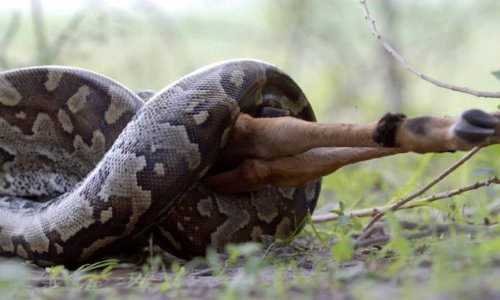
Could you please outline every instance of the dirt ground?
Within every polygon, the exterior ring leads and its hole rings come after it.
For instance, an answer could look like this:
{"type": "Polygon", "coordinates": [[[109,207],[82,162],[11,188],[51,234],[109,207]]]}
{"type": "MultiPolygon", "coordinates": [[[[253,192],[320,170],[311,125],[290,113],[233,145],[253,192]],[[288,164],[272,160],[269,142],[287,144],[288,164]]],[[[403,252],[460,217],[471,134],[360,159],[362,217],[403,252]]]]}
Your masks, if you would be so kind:
{"type": "MultiPolygon", "coordinates": [[[[387,267],[394,258],[372,259],[381,248],[375,247],[356,251],[354,257],[338,266],[332,260],[330,249],[320,244],[308,245],[311,241],[305,238],[288,245],[279,245],[264,249],[253,256],[261,259],[262,265],[253,270],[245,258],[237,258],[233,264],[227,264],[227,256],[220,254],[216,256],[221,262],[226,261],[221,270],[216,271],[203,260],[177,263],[177,271],[172,271],[172,258],[168,256],[164,257],[160,265],[146,270],[140,263],[118,263],[108,275],[89,284],[89,277],[78,275],[78,271],[66,271],[56,276],[46,269],[35,267],[29,267],[27,285],[0,289],[1,293],[0,299],[15,299],[22,294],[37,299],[223,299],[277,299],[281,298],[302,299],[428,299],[434,300],[463,299],[500,299],[500,289],[497,284],[500,277],[500,264],[496,263],[485,269],[462,274],[459,269],[468,262],[456,261],[456,274],[436,272],[436,263],[425,249],[415,254],[414,261],[393,273],[387,273],[387,267]]],[[[1,273],[8,272],[7,266],[20,266],[22,262],[9,261],[0,264],[1,273]]],[[[100,274],[98,270],[89,274],[100,274]]]]}

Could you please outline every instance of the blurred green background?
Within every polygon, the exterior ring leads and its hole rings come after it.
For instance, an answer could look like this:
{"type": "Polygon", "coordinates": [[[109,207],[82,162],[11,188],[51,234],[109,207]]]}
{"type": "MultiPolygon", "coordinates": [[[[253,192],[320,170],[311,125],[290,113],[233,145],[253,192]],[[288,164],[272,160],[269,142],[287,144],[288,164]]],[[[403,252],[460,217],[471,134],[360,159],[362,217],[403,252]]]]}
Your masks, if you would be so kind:
{"type": "MultiPolygon", "coordinates": [[[[386,112],[404,111],[407,115],[426,114],[456,115],[466,108],[476,107],[494,111],[500,100],[482,99],[438,88],[409,74],[389,56],[372,36],[358,0],[260,0],[108,1],[21,0],[23,1],[0,1],[0,70],[43,64],[71,65],[90,69],[114,78],[132,89],[151,89],[158,90],[186,74],[209,63],[232,58],[255,58],[275,64],[287,72],[297,81],[311,101],[320,122],[371,122],[386,112]]],[[[500,39],[497,32],[500,27],[500,2],[493,0],[420,0],[373,0],[368,3],[382,35],[420,71],[441,80],[482,90],[500,90],[500,82],[490,72],[500,69],[500,39]]],[[[431,159],[427,156],[407,155],[396,158],[388,158],[349,168],[326,179],[323,197],[344,201],[353,205],[365,202],[366,196],[381,203],[403,191],[413,188],[414,182],[424,182],[460,156],[456,154],[431,159]]],[[[483,174],[496,174],[498,147],[482,151],[474,164],[453,175],[450,187],[480,179],[483,174]]],[[[490,200],[498,188],[488,190],[490,200]]]]}

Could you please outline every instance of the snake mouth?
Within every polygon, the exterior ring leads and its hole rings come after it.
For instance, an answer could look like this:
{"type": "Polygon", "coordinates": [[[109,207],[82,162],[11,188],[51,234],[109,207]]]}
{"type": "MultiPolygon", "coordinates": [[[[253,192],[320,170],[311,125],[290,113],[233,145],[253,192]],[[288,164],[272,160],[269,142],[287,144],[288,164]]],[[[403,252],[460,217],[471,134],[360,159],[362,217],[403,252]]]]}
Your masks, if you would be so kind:
{"type": "Polygon", "coordinates": [[[290,116],[290,111],[285,109],[276,108],[272,107],[265,106],[263,107],[262,107],[258,110],[257,117],[269,118],[280,117],[290,116]]]}
{"type": "Polygon", "coordinates": [[[238,168],[243,161],[244,160],[237,160],[239,161],[224,162],[220,161],[216,161],[216,163],[209,169],[204,177],[211,176],[219,174],[236,169],[238,168]]]}
{"type": "MultiPolygon", "coordinates": [[[[241,159],[241,158],[233,160],[229,159],[229,160],[223,157],[219,157],[216,161],[214,165],[209,169],[204,177],[216,175],[233,170],[235,170],[244,162],[245,158],[241,159]]],[[[291,112],[287,109],[273,107],[261,105],[257,109],[257,110],[254,114],[254,118],[271,118],[286,117],[291,115],[291,112]]],[[[222,152],[224,153],[224,148],[222,152]]]]}

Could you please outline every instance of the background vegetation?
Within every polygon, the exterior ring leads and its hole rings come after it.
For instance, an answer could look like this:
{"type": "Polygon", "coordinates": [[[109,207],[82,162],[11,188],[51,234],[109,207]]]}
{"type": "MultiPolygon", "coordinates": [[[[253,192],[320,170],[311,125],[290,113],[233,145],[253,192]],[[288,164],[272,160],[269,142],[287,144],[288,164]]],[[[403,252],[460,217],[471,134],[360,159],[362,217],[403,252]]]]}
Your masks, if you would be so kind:
{"type": "MultiPolygon", "coordinates": [[[[358,1],[297,0],[155,1],[70,1],[32,0],[0,4],[0,70],[44,64],[70,65],[93,70],[113,78],[133,89],[159,89],[199,67],[225,59],[248,57],[270,62],[285,70],[297,81],[311,101],[320,122],[369,122],[390,111],[403,111],[408,115],[424,114],[455,115],[468,108],[475,107],[495,111],[500,100],[481,99],[437,88],[408,74],[386,53],[372,36],[358,1]]],[[[0,298],[23,295],[62,299],[73,295],[120,298],[125,294],[138,297],[269,297],[352,297],[356,299],[375,299],[390,296],[420,299],[426,297],[437,299],[500,297],[499,278],[500,240],[497,229],[463,235],[456,232],[410,241],[402,232],[401,219],[425,226],[448,224],[468,225],[498,222],[499,218],[491,212],[498,208],[500,187],[496,185],[457,196],[434,205],[388,216],[388,229],[394,239],[384,247],[352,251],[345,237],[360,230],[361,220],[347,217],[334,222],[309,226],[291,246],[274,243],[258,246],[251,244],[228,249],[229,257],[210,254],[208,261],[170,264],[154,255],[143,265],[116,265],[116,261],[104,261],[105,269],[70,272],[61,267],[47,270],[32,269],[11,260],[0,264],[0,298]]],[[[500,69],[498,29],[500,25],[500,2],[492,0],[431,1],[385,0],[369,2],[373,16],[386,39],[421,71],[446,81],[483,90],[498,90],[500,83],[490,72],[500,69]]],[[[325,213],[333,209],[345,211],[391,203],[422,187],[463,154],[423,155],[408,154],[347,167],[325,179],[317,213],[325,213]]],[[[500,148],[496,146],[482,151],[428,194],[460,187],[498,174],[500,148]]]]}

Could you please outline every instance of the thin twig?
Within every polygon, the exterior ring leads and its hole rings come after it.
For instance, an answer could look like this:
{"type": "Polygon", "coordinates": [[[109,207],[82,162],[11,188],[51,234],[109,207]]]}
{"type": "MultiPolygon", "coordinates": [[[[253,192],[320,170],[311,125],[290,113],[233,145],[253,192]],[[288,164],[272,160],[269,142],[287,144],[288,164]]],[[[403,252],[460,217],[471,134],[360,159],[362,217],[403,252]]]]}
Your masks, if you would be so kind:
{"type": "Polygon", "coordinates": [[[463,93],[472,95],[477,97],[496,98],[500,98],[500,92],[477,91],[468,87],[463,86],[459,86],[437,80],[418,71],[413,66],[409,64],[407,60],[402,56],[384,39],[382,37],[377,28],[375,21],[371,16],[370,12],[367,5],[367,0],[360,0],[360,4],[362,5],[364,13],[364,19],[368,22],[371,29],[372,34],[381,44],[388,53],[393,57],[408,71],[414,75],[426,81],[439,87],[463,93]]]}
{"type": "Polygon", "coordinates": [[[190,273],[190,275],[195,277],[202,276],[209,276],[213,274],[214,273],[214,269],[212,268],[207,268],[202,270],[190,273]]]}
{"type": "MultiPolygon", "coordinates": [[[[500,180],[497,176],[492,176],[487,179],[470,184],[457,189],[447,191],[439,193],[417,200],[412,204],[400,207],[395,210],[409,209],[417,207],[420,207],[422,203],[427,203],[435,201],[452,197],[463,193],[469,191],[477,189],[484,186],[488,186],[492,184],[500,184],[500,180]]],[[[347,212],[344,214],[348,216],[361,217],[373,217],[382,211],[390,209],[392,205],[386,205],[382,206],[363,209],[347,212]]],[[[312,222],[319,223],[337,220],[340,215],[331,213],[330,214],[316,215],[312,217],[312,222]]]]}
{"type": "Polygon", "coordinates": [[[358,240],[365,238],[365,234],[367,230],[381,218],[384,216],[387,211],[394,211],[405,205],[407,203],[418,197],[424,193],[438,183],[447,176],[454,171],[479,151],[482,147],[475,147],[459,160],[450,167],[443,172],[429,183],[419,190],[405,198],[402,199],[388,209],[382,211],[377,214],[370,222],[365,228],[364,232],[359,238],[358,236],[358,240]]]}

